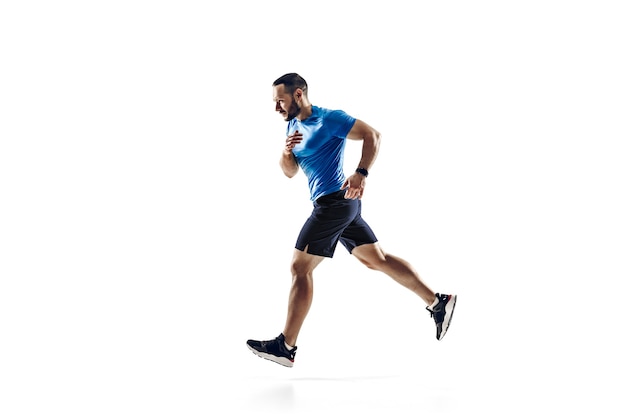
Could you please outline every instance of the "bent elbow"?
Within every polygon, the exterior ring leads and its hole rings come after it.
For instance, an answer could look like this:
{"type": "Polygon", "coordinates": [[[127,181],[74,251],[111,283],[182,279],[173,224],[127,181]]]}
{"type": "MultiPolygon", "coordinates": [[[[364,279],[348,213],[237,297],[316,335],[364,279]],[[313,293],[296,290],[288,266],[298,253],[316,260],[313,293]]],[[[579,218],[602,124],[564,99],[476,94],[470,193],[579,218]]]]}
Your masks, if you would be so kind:
{"type": "Polygon", "coordinates": [[[297,173],[298,171],[298,167],[292,167],[281,164],[281,167],[283,172],[285,176],[289,178],[293,178],[297,173]]]}
{"type": "Polygon", "coordinates": [[[374,146],[378,147],[381,141],[382,137],[381,133],[378,131],[374,129],[372,129],[372,131],[370,135],[371,142],[375,145],[374,146]]]}

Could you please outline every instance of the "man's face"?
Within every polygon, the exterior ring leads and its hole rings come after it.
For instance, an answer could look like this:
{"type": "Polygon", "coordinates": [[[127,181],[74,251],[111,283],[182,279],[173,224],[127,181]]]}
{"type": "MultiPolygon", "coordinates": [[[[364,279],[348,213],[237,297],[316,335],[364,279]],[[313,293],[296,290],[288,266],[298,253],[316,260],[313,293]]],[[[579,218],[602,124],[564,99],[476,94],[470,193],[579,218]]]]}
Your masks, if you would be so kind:
{"type": "Polygon", "coordinates": [[[285,91],[284,84],[277,85],[279,86],[274,86],[273,90],[274,100],[276,104],[275,109],[278,112],[282,115],[285,121],[289,121],[299,115],[301,110],[295,99],[293,94],[290,94],[285,91]]]}

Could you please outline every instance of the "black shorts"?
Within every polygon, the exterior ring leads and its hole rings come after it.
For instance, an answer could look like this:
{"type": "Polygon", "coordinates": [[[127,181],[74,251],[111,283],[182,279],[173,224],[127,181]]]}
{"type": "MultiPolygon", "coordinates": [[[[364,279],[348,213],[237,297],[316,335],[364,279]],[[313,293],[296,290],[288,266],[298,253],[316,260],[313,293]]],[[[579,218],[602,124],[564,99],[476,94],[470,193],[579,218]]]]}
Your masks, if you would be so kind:
{"type": "Polygon", "coordinates": [[[308,245],[307,253],[332,258],[338,241],[342,243],[350,254],[355,247],[364,244],[370,244],[378,241],[370,226],[361,218],[361,200],[344,199],[345,189],[319,198],[314,202],[314,210],[303,226],[298,237],[295,247],[303,252],[308,245]]]}

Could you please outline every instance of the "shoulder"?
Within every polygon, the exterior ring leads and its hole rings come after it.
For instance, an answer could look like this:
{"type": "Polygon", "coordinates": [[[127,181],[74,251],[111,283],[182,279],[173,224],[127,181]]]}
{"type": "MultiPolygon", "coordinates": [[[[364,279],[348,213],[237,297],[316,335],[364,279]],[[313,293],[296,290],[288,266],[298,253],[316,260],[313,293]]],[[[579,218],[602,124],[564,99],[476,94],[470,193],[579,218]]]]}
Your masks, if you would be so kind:
{"type": "Polygon", "coordinates": [[[344,111],[339,109],[334,109],[323,107],[316,106],[312,106],[313,115],[321,116],[338,115],[346,115],[348,114],[344,111]]]}
{"type": "Polygon", "coordinates": [[[326,121],[337,122],[343,123],[346,122],[354,121],[355,119],[344,111],[339,109],[332,109],[314,106],[313,107],[313,115],[318,117],[326,121]]]}
{"type": "Polygon", "coordinates": [[[345,138],[357,120],[342,110],[337,110],[318,107],[313,109],[315,110],[313,114],[317,116],[317,120],[320,120],[323,125],[325,130],[333,136],[341,138],[345,138]]]}

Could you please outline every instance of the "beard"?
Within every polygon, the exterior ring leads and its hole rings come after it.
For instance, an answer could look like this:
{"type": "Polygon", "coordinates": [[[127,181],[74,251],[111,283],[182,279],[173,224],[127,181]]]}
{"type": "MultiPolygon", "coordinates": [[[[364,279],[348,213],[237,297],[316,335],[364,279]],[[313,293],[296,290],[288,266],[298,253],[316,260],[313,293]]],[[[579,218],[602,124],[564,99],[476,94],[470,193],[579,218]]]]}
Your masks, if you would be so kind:
{"type": "Polygon", "coordinates": [[[297,116],[298,116],[301,110],[301,107],[297,104],[295,100],[293,100],[287,112],[287,115],[285,119],[287,122],[293,119],[297,116]]]}

